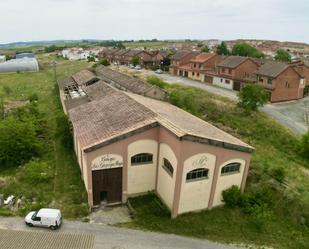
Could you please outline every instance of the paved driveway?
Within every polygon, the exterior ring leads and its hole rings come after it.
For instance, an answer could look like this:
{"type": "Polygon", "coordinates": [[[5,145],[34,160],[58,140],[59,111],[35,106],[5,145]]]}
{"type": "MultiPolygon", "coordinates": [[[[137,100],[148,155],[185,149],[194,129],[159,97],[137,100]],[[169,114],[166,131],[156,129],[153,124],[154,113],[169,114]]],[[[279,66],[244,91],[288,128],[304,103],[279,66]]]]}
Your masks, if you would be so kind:
{"type": "MultiPolygon", "coordinates": [[[[63,226],[58,231],[51,231],[47,229],[39,228],[28,228],[24,223],[22,218],[10,218],[0,217],[0,235],[0,241],[4,239],[4,235],[1,232],[3,230],[7,230],[6,234],[12,234],[16,231],[31,231],[35,233],[32,236],[40,234],[46,238],[51,238],[51,236],[63,236],[63,243],[72,243],[72,235],[76,235],[76,238],[81,238],[86,235],[91,239],[90,235],[95,236],[93,249],[237,249],[234,246],[224,245],[204,240],[193,239],[179,236],[149,232],[113,227],[105,225],[93,224],[78,222],[66,221],[65,219],[63,226]]],[[[52,248],[47,246],[51,241],[47,239],[45,241],[46,247],[41,248],[52,248]]],[[[20,249],[25,247],[14,247],[14,249],[20,249]]],[[[66,249],[71,249],[71,247],[67,247],[66,249]]],[[[54,247],[57,249],[62,247],[54,247]]]]}
{"type": "MultiPolygon", "coordinates": [[[[261,110],[262,111],[289,129],[294,133],[298,135],[304,134],[309,128],[305,121],[304,116],[305,111],[309,109],[309,97],[297,101],[293,101],[275,104],[268,104],[264,106],[261,110]]],[[[151,71],[147,71],[151,74],[154,74],[170,84],[179,83],[187,86],[191,86],[203,89],[207,91],[236,101],[238,99],[237,92],[217,87],[207,83],[203,83],[186,78],[171,75],[167,74],[162,74],[158,75],[151,71]]]]}

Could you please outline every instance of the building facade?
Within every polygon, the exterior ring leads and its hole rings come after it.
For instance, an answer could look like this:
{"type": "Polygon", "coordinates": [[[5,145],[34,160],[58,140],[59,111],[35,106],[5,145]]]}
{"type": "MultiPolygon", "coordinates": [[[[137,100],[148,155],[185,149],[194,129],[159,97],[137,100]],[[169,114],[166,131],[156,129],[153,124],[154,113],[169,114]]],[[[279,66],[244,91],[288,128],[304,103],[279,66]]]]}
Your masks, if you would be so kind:
{"type": "MultiPolygon", "coordinates": [[[[126,93],[115,89],[101,81],[101,88],[102,94],[98,97],[91,98],[91,101],[69,110],[69,117],[72,124],[75,149],[82,175],[88,195],[88,202],[91,207],[99,205],[103,202],[112,203],[125,203],[129,197],[146,193],[150,191],[155,192],[171,211],[172,217],[184,213],[211,208],[222,204],[222,191],[234,185],[244,189],[253,148],[245,143],[198,118],[170,104],[131,93],[126,93]]],[[[96,84],[85,87],[85,93],[91,97],[91,89],[99,86],[96,84]]],[[[99,92],[96,88],[94,92],[99,92]]]]}
{"type": "Polygon", "coordinates": [[[270,101],[275,102],[295,100],[303,98],[304,94],[304,90],[306,83],[306,78],[299,73],[294,67],[284,63],[278,62],[267,62],[257,71],[258,84],[262,86],[269,92],[270,96],[270,101]]]}

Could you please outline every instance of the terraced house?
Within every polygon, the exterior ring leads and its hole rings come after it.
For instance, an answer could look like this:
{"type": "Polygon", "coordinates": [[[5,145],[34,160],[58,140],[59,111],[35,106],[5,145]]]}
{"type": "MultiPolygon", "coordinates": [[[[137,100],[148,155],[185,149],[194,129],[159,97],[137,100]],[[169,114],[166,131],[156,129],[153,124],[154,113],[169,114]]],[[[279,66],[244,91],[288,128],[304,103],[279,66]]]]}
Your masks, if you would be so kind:
{"type": "Polygon", "coordinates": [[[179,66],[179,70],[184,72],[188,72],[187,77],[192,79],[197,80],[204,82],[208,80],[207,75],[207,73],[214,73],[217,65],[225,58],[214,53],[200,53],[191,59],[188,64],[185,64],[181,66],[179,66]]]}
{"type": "Polygon", "coordinates": [[[205,74],[208,76],[206,82],[211,83],[215,85],[220,87],[239,91],[244,84],[249,83],[254,83],[256,80],[255,72],[259,69],[259,64],[252,59],[247,57],[237,56],[229,56],[222,60],[216,67],[216,72],[209,72],[205,74]]]}
{"type": "Polygon", "coordinates": [[[304,90],[306,83],[306,78],[305,74],[301,74],[293,65],[289,65],[281,62],[268,61],[263,65],[260,68],[257,72],[258,84],[262,85],[270,94],[270,101],[275,102],[293,100],[301,99],[304,95],[304,90]]]}
{"type": "Polygon", "coordinates": [[[198,53],[186,50],[183,50],[176,52],[176,54],[172,56],[171,60],[171,64],[169,70],[170,74],[179,76],[188,77],[189,74],[187,70],[181,70],[180,67],[186,65],[190,62],[190,60],[194,58],[198,53]]]}
{"type": "MultiPolygon", "coordinates": [[[[222,204],[222,191],[234,185],[238,186],[243,190],[245,186],[251,155],[254,149],[247,144],[204,121],[166,102],[148,98],[134,93],[119,91],[101,80],[94,84],[82,87],[88,101],[68,110],[69,118],[72,124],[75,149],[87,192],[89,205],[93,207],[104,203],[125,203],[130,196],[138,195],[153,191],[158,195],[171,211],[172,217],[188,212],[211,208],[222,204]]],[[[70,93],[66,96],[70,99],[70,93]]]]}

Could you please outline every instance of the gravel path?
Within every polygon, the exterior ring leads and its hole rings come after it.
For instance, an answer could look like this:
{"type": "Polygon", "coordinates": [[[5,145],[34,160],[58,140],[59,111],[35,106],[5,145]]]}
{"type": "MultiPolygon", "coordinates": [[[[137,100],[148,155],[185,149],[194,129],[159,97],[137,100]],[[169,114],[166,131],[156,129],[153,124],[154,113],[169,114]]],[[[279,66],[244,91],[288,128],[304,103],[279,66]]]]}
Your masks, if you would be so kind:
{"type": "MultiPolygon", "coordinates": [[[[5,237],[1,231],[6,230],[7,236],[10,236],[20,240],[20,236],[24,236],[24,232],[20,235],[14,231],[27,231],[31,231],[31,237],[42,236],[49,239],[44,240],[46,246],[41,248],[49,249],[49,243],[53,243],[55,236],[62,236],[63,243],[67,243],[69,245],[75,242],[71,240],[82,240],[82,238],[87,239],[91,241],[91,236],[95,236],[94,241],[94,249],[234,249],[238,248],[233,246],[220,244],[204,240],[193,239],[174,235],[163,234],[151,232],[146,232],[122,228],[113,227],[105,225],[93,224],[79,222],[65,221],[60,229],[56,231],[52,231],[42,228],[28,228],[24,223],[23,218],[10,218],[0,217],[0,241],[3,241],[5,237]]],[[[27,248],[27,247],[19,247],[18,246],[13,248],[15,249],[27,248]]],[[[28,247],[29,248],[34,249],[39,247],[28,247]]],[[[57,249],[63,247],[54,247],[57,249]]],[[[67,247],[66,249],[71,249],[71,247],[67,247]]],[[[83,249],[91,249],[86,247],[83,249]]],[[[0,247],[1,249],[7,247],[0,247]]],[[[81,247],[75,247],[78,249],[81,247]]]]}

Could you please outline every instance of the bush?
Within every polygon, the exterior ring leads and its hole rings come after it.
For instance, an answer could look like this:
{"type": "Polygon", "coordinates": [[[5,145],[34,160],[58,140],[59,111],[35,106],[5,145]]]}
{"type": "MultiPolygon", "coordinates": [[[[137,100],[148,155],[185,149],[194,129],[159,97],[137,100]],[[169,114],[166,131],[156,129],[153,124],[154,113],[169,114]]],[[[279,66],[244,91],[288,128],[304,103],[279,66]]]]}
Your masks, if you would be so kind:
{"type": "Polygon", "coordinates": [[[155,85],[163,89],[165,89],[167,87],[167,83],[166,83],[162,80],[159,78],[155,76],[150,76],[147,78],[147,82],[152,85],[155,85]]]}
{"type": "Polygon", "coordinates": [[[309,159],[309,131],[307,131],[307,133],[303,135],[301,140],[299,144],[300,153],[301,153],[303,157],[309,159]]]}
{"type": "Polygon", "coordinates": [[[39,160],[33,160],[31,161],[25,165],[24,165],[22,170],[23,172],[20,179],[31,184],[37,184],[41,183],[48,184],[49,181],[54,178],[53,174],[53,170],[52,167],[47,164],[48,163],[37,161],[39,160]]]}
{"type": "Polygon", "coordinates": [[[157,65],[154,65],[150,67],[150,70],[155,71],[161,68],[157,65]]]}
{"type": "Polygon", "coordinates": [[[226,190],[224,190],[222,194],[225,204],[229,207],[242,207],[245,212],[250,214],[255,205],[261,206],[264,205],[271,206],[272,204],[272,193],[269,188],[258,186],[250,191],[243,193],[242,194],[240,190],[237,185],[236,187],[235,185],[230,188],[226,190]]]}
{"type": "Polygon", "coordinates": [[[37,93],[34,93],[32,94],[28,97],[28,99],[31,103],[32,102],[38,101],[39,98],[37,93]]]}
{"type": "Polygon", "coordinates": [[[269,209],[266,204],[258,205],[256,204],[251,207],[251,208],[250,222],[256,230],[261,231],[264,226],[271,220],[273,216],[271,211],[269,209]]]}
{"type": "Polygon", "coordinates": [[[268,95],[267,93],[262,86],[254,84],[248,84],[243,87],[239,93],[239,101],[238,105],[243,108],[248,112],[253,111],[257,111],[259,107],[261,107],[268,102],[268,95]]]}
{"type": "Polygon", "coordinates": [[[286,173],[285,169],[283,167],[277,166],[278,167],[271,168],[269,171],[270,175],[275,179],[281,183],[283,182],[285,177],[286,173]]]}
{"type": "Polygon", "coordinates": [[[87,59],[88,62],[95,62],[95,57],[93,56],[89,56],[87,59]]]}
{"type": "Polygon", "coordinates": [[[197,97],[198,93],[195,89],[187,88],[183,87],[181,88],[172,90],[170,94],[170,102],[175,105],[197,116],[201,113],[201,106],[197,97]]]}
{"type": "Polygon", "coordinates": [[[12,91],[12,89],[8,86],[3,86],[3,92],[7,95],[11,95],[12,91]]]}
{"type": "Polygon", "coordinates": [[[228,207],[236,207],[241,205],[242,201],[242,195],[240,189],[236,186],[235,185],[230,188],[226,190],[224,190],[222,194],[223,198],[223,199],[225,203],[228,207]]]}
{"type": "Polygon", "coordinates": [[[110,64],[109,61],[105,58],[103,59],[102,59],[98,62],[93,65],[93,69],[94,68],[100,65],[107,66],[111,65],[110,64]]]}
{"type": "Polygon", "coordinates": [[[24,163],[28,161],[33,157],[38,155],[41,150],[41,144],[37,137],[36,127],[32,121],[28,119],[23,120],[19,120],[11,116],[1,121],[0,122],[0,162],[1,168],[6,167],[17,166],[24,163]]]}

